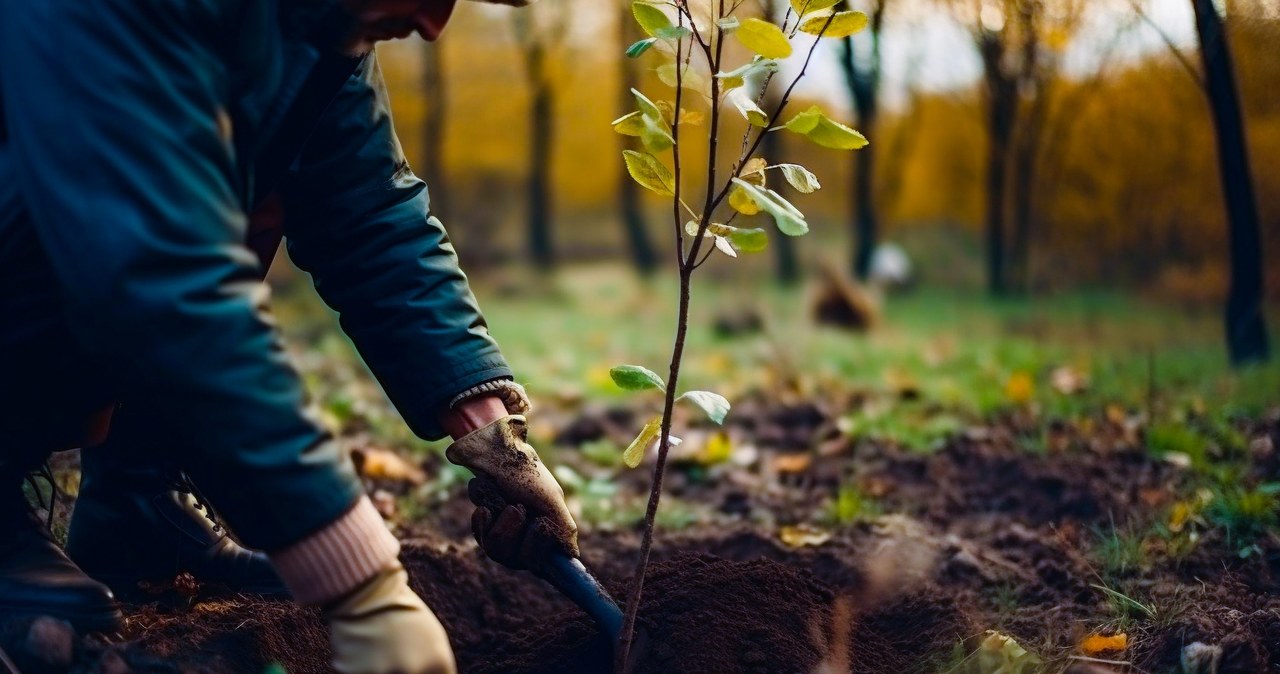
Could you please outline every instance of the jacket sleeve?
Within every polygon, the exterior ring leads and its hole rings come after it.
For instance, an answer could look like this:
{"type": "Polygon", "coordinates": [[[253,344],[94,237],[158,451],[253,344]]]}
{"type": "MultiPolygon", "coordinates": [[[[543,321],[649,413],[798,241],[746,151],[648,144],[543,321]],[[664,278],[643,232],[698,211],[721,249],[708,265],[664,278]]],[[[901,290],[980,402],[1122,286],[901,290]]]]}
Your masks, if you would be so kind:
{"type": "MultiPolygon", "coordinates": [[[[43,0],[36,2],[0,2],[0,87],[9,147],[25,205],[57,278],[68,320],[82,348],[107,364],[125,397],[154,401],[153,418],[184,453],[179,459],[247,544],[271,550],[284,547],[331,523],[355,503],[360,489],[346,461],[322,429],[304,414],[302,387],[264,313],[265,288],[256,279],[256,262],[242,243],[245,232],[227,98],[235,83],[223,59],[237,40],[251,40],[238,54],[267,54],[273,36],[245,32],[268,25],[272,4],[246,0],[211,2],[151,2],[43,0]]],[[[269,57],[254,74],[269,77],[269,57]]]]}
{"type": "Polygon", "coordinates": [[[311,274],[322,298],[340,314],[340,323],[415,434],[431,440],[445,435],[437,422],[452,397],[477,384],[512,375],[487,328],[442,223],[430,213],[427,186],[409,169],[392,127],[389,104],[375,57],[367,56],[333,101],[281,187],[287,248],[294,263],[311,274]]]}

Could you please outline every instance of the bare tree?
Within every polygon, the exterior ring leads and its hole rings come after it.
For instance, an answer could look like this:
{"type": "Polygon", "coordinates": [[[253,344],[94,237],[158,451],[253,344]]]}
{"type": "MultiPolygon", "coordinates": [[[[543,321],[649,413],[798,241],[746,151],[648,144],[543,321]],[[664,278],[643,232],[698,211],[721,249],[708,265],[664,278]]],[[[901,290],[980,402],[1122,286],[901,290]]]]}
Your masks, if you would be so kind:
{"type": "Polygon", "coordinates": [[[1011,289],[1009,257],[1013,258],[1020,281],[1025,281],[1034,219],[1033,207],[1037,165],[1049,103],[1047,90],[1057,75],[1058,59],[1055,52],[1063,46],[1077,24],[1084,3],[1079,0],[952,0],[950,4],[964,25],[968,25],[983,64],[983,87],[988,135],[988,151],[986,177],[986,223],[988,286],[992,295],[1003,295],[1011,289]],[[1006,231],[1011,214],[1014,222],[1013,232],[1006,231]]]}
{"type": "Polygon", "coordinates": [[[1216,138],[1220,178],[1228,217],[1230,257],[1230,285],[1225,314],[1227,344],[1231,362],[1236,365],[1267,361],[1270,355],[1269,342],[1262,307],[1264,285],[1260,228],[1250,169],[1243,117],[1233,67],[1228,34],[1222,17],[1211,0],[1191,0],[1204,70],[1204,89],[1212,115],[1216,138]]]}
{"type": "Polygon", "coordinates": [[[554,121],[555,87],[550,58],[563,39],[568,26],[570,15],[566,0],[546,0],[525,11],[512,13],[516,31],[523,52],[526,77],[530,92],[530,144],[527,169],[527,251],[530,259],[538,269],[547,270],[555,265],[555,249],[552,230],[552,151],[554,147],[554,121]]]}
{"type": "MultiPolygon", "coordinates": [[[[866,10],[869,19],[868,30],[842,39],[841,65],[857,117],[858,127],[865,136],[874,137],[879,110],[879,99],[881,76],[881,33],[886,8],[891,0],[868,0],[866,10]],[[859,49],[860,44],[866,47],[859,49]]],[[[876,157],[875,142],[852,155],[855,209],[851,230],[855,248],[852,273],[859,279],[867,279],[879,234],[878,217],[875,201],[875,177],[876,157]]]]}

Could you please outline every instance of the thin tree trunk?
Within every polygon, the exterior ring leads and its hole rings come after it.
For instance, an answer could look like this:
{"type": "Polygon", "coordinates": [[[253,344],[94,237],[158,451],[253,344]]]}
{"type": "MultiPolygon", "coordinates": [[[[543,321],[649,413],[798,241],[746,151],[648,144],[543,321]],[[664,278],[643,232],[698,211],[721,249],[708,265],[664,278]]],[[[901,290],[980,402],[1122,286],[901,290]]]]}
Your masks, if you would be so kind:
{"type": "Polygon", "coordinates": [[[555,264],[555,254],[551,228],[551,164],[554,128],[552,91],[550,79],[545,72],[545,50],[540,46],[532,46],[527,55],[532,91],[531,114],[531,130],[528,175],[528,254],[535,266],[542,270],[550,270],[555,264]]]}
{"type": "MultiPolygon", "coordinates": [[[[854,168],[855,222],[856,251],[854,257],[853,272],[859,280],[866,280],[870,274],[873,255],[878,242],[879,227],[874,200],[875,154],[874,144],[870,144],[854,153],[855,164],[854,168]]],[[[859,130],[868,137],[874,137],[876,113],[874,109],[859,112],[859,130]]]]}
{"type": "Polygon", "coordinates": [[[1268,361],[1270,353],[1268,337],[1262,308],[1263,298],[1262,244],[1238,93],[1234,75],[1227,33],[1212,0],[1192,0],[1205,74],[1205,88],[1216,134],[1220,176],[1228,219],[1231,274],[1225,316],[1227,345],[1231,361],[1235,366],[1268,361]]]}
{"type": "Polygon", "coordinates": [[[1031,242],[1037,225],[1035,209],[1037,178],[1046,116],[1048,111],[1049,91],[1045,85],[1038,85],[1033,100],[1021,120],[1019,137],[1013,151],[1012,168],[1012,233],[1010,249],[1010,267],[1012,286],[1018,292],[1024,293],[1030,290],[1031,264],[1031,242]]]}
{"type": "MultiPolygon", "coordinates": [[[[658,255],[650,239],[644,215],[639,187],[631,178],[623,163],[619,163],[619,213],[632,262],[640,274],[647,276],[656,271],[658,264],[658,255]]],[[[621,94],[620,111],[628,111],[634,108],[635,100],[631,90],[639,86],[634,60],[629,58],[618,58],[622,86],[618,88],[621,94]]],[[[639,38],[632,18],[631,3],[620,3],[619,26],[620,51],[639,38]]],[[[619,136],[624,150],[630,147],[627,136],[619,136]]]]}
{"type": "Polygon", "coordinates": [[[1002,132],[993,127],[991,133],[987,171],[986,220],[988,290],[994,296],[1004,295],[1006,289],[1004,251],[1004,211],[1007,180],[1007,138],[1001,138],[1002,132]]]}
{"type": "MultiPolygon", "coordinates": [[[[856,113],[859,130],[866,136],[874,138],[878,116],[878,99],[880,75],[880,35],[887,0],[878,0],[871,9],[870,26],[864,34],[844,38],[842,46],[842,68],[856,113]],[[870,41],[870,50],[865,61],[856,57],[854,39],[870,41]]],[[[879,236],[879,225],[875,200],[875,172],[877,151],[874,142],[853,154],[852,189],[855,205],[851,228],[851,238],[855,242],[852,269],[856,278],[864,280],[869,276],[872,260],[879,236]]]]}
{"type": "Polygon", "coordinates": [[[1004,71],[1003,60],[1005,49],[1002,36],[992,33],[980,36],[979,46],[984,65],[987,100],[989,151],[987,161],[986,194],[986,221],[988,288],[993,297],[1003,295],[1007,290],[1005,252],[1005,230],[1008,176],[1009,147],[1015,125],[1018,101],[1016,80],[1004,71]]]}
{"type": "Polygon", "coordinates": [[[423,58],[423,76],[422,83],[425,102],[422,126],[422,175],[428,186],[431,212],[443,221],[448,221],[446,208],[447,192],[444,164],[445,114],[447,104],[442,47],[438,44],[424,43],[423,58]]]}

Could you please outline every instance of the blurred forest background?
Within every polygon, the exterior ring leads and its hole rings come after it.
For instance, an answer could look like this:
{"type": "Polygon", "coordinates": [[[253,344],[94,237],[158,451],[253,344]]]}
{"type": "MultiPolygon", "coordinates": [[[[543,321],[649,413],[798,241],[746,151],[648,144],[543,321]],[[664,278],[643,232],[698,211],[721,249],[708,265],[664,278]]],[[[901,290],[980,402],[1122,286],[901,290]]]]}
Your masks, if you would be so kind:
{"type": "MultiPolygon", "coordinates": [[[[872,140],[867,152],[830,153],[789,134],[772,134],[764,153],[771,162],[798,161],[815,171],[825,188],[799,202],[815,225],[811,238],[772,242],[772,252],[735,267],[735,273],[791,281],[821,258],[855,272],[862,240],[894,241],[906,247],[922,284],[1019,294],[1097,287],[1129,289],[1183,305],[1221,305],[1228,285],[1228,228],[1192,10],[1189,0],[853,0],[873,20],[870,30],[825,46],[797,94],[796,111],[816,101],[872,140]],[[1003,182],[991,182],[992,157],[1002,156],[1003,182]],[[998,246],[989,238],[993,217],[1001,218],[998,246]],[[872,176],[859,190],[859,171],[872,176]]],[[[610,121],[630,110],[629,86],[664,94],[652,60],[621,58],[625,47],[640,36],[627,3],[589,0],[542,0],[526,11],[463,2],[439,42],[406,41],[379,47],[405,152],[424,178],[469,270],[510,260],[543,267],[583,260],[628,259],[646,269],[667,261],[670,225],[665,205],[627,180],[618,154],[627,139],[612,132],[610,121]]],[[[1265,252],[1280,248],[1280,1],[1226,0],[1216,6],[1225,16],[1240,94],[1265,252]]],[[[1280,264],[1266,268],[1270,300],[1280,297],[1280,264]]],[[[781,12],[786,3],[764,0],[760,11],[781,12]]]]}

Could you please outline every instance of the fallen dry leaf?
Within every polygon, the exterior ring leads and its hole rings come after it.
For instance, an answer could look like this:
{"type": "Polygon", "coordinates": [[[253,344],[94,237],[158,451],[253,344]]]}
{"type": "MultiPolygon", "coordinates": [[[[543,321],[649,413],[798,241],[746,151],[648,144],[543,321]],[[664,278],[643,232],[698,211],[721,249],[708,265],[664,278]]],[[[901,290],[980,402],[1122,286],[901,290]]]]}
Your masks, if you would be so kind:
{"type": "Polygon", "coordinates": [[[426,476],[421,468],[389,450],[369,446],[365,446],[352,450],[352,458],[358,473],[368,479],[407,482],[414,485],[420,485],[426,482],[426,476]]]}
{"type": "Polygon", "coordinates": [[[806,471],[810,466],[812,462],[812,455],[805,453],[779,454],[772,459],[772,468],[778,473],[800,473],[806,471]]]}
{"type": "Polygon", "coordinates": [[[831,533],[806,524],[790,526],[783,526],[779,531],[779,538],[784,545],[793,548],[822,545],[831,539],[831,533]]]}
{"type": "Polygon", "coordinates": [[[1080,649],[1085,655],[1092,656],[1104,653],[1122,651],[1127,648],[1127,633],[1118,633],[1113,635],[1094,634],[1087,637],[1080,643],[1080,649]]]}

